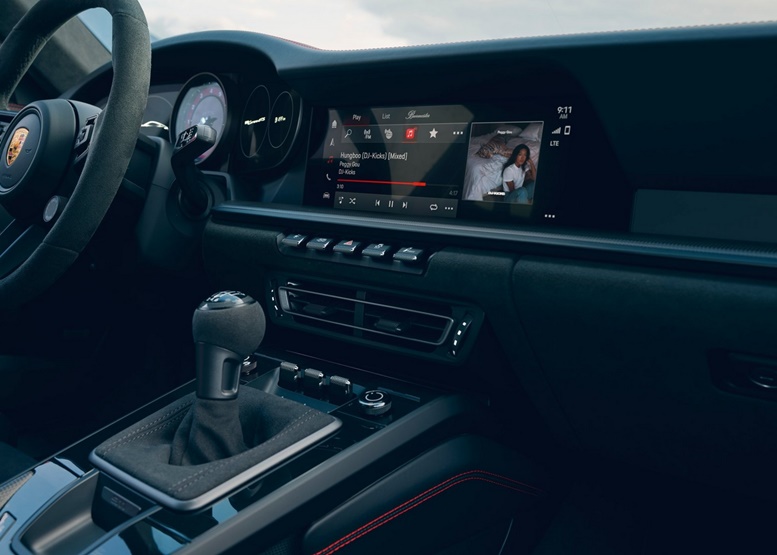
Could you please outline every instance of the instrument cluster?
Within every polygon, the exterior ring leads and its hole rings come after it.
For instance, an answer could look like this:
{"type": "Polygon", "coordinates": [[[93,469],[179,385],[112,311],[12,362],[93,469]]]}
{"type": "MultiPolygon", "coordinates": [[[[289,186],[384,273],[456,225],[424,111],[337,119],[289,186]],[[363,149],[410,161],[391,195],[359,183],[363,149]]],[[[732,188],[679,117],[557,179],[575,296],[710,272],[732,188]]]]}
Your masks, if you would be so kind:
{"type": "Polygon", "coordinates": [[[243,171],[267,170],[280,165],[288,156],[296,140],[300,126],[301,102],[298,94],[279,83],[244,83],[232,76],[219,76],[205,71],[192,77],[182,86],[170,115],[169,138],[173,144],[181,132],[195,125],[209,125],[216,133],[216,144],[197,158],[196,163],[214,167],[219,166],[231,153],[236,167],[243,171]]]}

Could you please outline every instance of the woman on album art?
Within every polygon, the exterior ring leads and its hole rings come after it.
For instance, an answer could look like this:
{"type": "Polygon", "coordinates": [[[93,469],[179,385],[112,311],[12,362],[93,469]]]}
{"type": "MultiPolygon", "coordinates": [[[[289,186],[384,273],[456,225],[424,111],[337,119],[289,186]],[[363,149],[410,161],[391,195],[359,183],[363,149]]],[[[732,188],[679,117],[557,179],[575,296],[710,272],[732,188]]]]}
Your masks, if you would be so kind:
{"type": "Polygon", "coordinates": [[[502,171],[502,189],[505,194],[504,201],[513,203],[530,204],[533,200],[536,175],[536,167],[530,156],[530,150],[528,146],[524,144],[519,144],[513,150],[510,156],[503,166],[502,171]]]}

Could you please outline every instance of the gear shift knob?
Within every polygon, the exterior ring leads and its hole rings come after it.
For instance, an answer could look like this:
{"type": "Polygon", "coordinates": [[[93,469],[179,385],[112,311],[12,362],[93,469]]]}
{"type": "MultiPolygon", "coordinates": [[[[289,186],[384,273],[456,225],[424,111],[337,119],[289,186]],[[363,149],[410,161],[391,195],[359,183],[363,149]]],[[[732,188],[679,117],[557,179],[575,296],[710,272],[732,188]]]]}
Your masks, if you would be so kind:
{"type": "Polygon", "coordinates": [[[263,339],[266,324],[264,313],[259,303],[246,294],[234,291],[223,291],[210,296],[198,306],[193,315],[193,335],[195,343],[196,371],[196,395],[200,399],[228,400],[236,398],[238,390],[240,371],[243,360],[257,348],[263,339]]]}

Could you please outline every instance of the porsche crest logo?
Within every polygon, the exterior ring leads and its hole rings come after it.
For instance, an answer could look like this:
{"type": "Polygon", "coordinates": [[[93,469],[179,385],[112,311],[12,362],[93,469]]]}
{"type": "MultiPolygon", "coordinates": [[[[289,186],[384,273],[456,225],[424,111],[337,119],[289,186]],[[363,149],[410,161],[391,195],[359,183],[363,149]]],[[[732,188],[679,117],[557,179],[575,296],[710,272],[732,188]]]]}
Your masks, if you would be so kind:
{"type": "Polygon", "coordinates": [[[9,167],[15,162],[18,157],[29,134],[29,130],[25,128],[21,127],[16,129],[10,141],[6,155],[6,162],[9,167]]]}

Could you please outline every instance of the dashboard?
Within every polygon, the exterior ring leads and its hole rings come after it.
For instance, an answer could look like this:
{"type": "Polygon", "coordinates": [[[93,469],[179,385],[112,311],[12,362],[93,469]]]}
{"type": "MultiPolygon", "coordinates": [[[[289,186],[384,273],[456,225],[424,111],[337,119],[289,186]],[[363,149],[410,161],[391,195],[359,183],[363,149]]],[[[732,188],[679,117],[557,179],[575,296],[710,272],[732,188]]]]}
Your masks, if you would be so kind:
{"type": "MultiPolygon", "coordinates": [[[[770,92],[776,87],[769,73],[737,68],[739,81],[753,93],[752,102],[736,102],[730,85],[715,83],[701,53],[704,48],[722,50],[744,30],[740,27],[595,35],[556,39],[544,38],[365,52],[322,52],[278,39],[257,35],[210,33],[160,42],[155,51],[155,73],[146,118],[146,131],[172,141],[191,123],[215,124],[219,143],[197,160],[202,170],[227,173],[236,185],[229,200],[288,205],[330,214],[352,214],[401,221],[435,221],[483,229],[494,227],[515,232],[574,229],[622,233],[622,238],[669,236],[770,243],[777,232],[771,213],[775,205],[774,164],[767,161],[770,92]],[[527,161],[511,170],[526,184],[511,191],[502,177],[517,149],[527,161]],[[695,69],[684,75],[679,63],[663,70],[657,65],[662,52],[670,50],[695,69]],[[197,64],[191,68],[176,61],[183,50],[196,52],[197,64]],[[721,152],[735,150],[731,164],[719,164],[721,152]],[[616,54],[607,42],[624,40],[616,54]],[[618,68],[614,78],[603,66],[618,68]]],[[[770,25],[747,26],[747,44],[770,39],[770,25]]],[[[96,103],[100,83],[99,78],[73,94],[96,103]]]]}
{"type": "MultiPolygon", "coordinates": [[[[695,485],[762,499],[776,499],[777,348],[775,327],[777,260],[777,72],[769,70],[777,50],[777,23],[503,40],[364,51],[323,51],[274,37],[246,32],[206,32],[154,42],[150,95],[137,147],[122,190],[134,191],[132,244],[140,274],[149,269],[163,282],[245,292],[262,303],[268,320],[265,340],[241,373],[244,385],[336,412],[350,431],[279,471],[267,485],[217,501],[211,516],[163,514],[156,523],[180,539],[190,553],[252,548],[301,533],[315,538],[318,518],[330,531],[351,526],[371,511],[388,522],[405,509],[394,487],[409,473],[419,487],[403,499],[432,499],[450,483],[434,478],[445,463],[474,455],[473,465],[503,463],[506,452],[523,455],[549,472],[564,497],[569,483],[605,484],[612,492],[648,473],[659,488],[626,504],[667,520],[665,495],[695,485]],[[189,175],[208,193],[203,212],[186,212],[177,155],[193,136],[193,126],[209,126],[213,143],[190,160],[189,175]],[[355,404],[364,395],[374,402],[393,397],[398,411],[369,413],[355,404]],[[457,444],[435,455],[429,445],[457,444]]],[[[106,65],[63,97],[104,106],[112,77],[106,65]]],[[[128,515],[122,495],[139,509],[148,501],[120,488],[103,500],[128,515]]],[[[415,527],[442,522],[440,536],[457,527],[431,511],[415,527]]],[[[502,517],[509,519],[497,500],[483,503],[502,517]]],[[[471,499],[442,511],[473,507],[471,499]]],[[[304,552],[321,553],[317,539],[304,552]]],[[[698,498],[687,513],[706,508],[698,498]]]]}
{"type": "Polygon", "coordinates": [[[340,211],[370,212],[397,218],[569,225],[612,230],[627,228],[628,193],[609,179],[597,184],[607,198],[607,211],[597,197],[583,194],[584,188],[564,185],[577,178],[570,169],[586,163],[575,152],[574,143],[601,142],[600,159],[612,158],[589,107],[568,77],[542,76],[531,91],[521,92],[518,86],[507,84],[514,91],[497,103],[487,102],[475,93],[462,93],[449,97],[467,104],[376,106],[361,104],[345,106],[307,106],[296,89],[274,78],[257,84],[241,75],[205,72],[194,75],[185,82],[152,86],[144,124],[145,133],[164,137],[174,144],[179,134],[193,125],[209,125],[216,131],[216,144],[195,160],[202,168],[225,169],[245,183],[251,199],[250,183],[291,167],[290,155],[298,150],[306,153],[303,182],[295,184],[298,205],[340,211]],[[518,182],[511,191],[501,177],[508,166],[515,166],[518,182]]]}
{"type": "MultiPolygon", "coordinates": [[[[439,387],[463,387],[489,396],[504,422],[515,422],[515,397],[524,399],[525,422],[508,433],[535,437],[543,452],[554,452],[548,442],[712,483],[725,478],[745,491],[777,490],[771,467],[777,453],[771,445],[774,391],[750,379],[755,367],[775,367],[773,311],[777,297],[777,162],[773,130],[777,122],[777,73],[766,69],[767,54],[777,52],[777,25],[749,25],[521,39],[368,51],[327,52],[253,33],[211,32],[170,39],[154,44],[151,98],[143,134],[171,152],[177,134],[195,123],[216,126],[218,144],[197,161],[197,168],[218,183],[218,197],[207,221],[145,225],[176,186],[168,169],[150,168],[144,185],[149,193],[138,233],[142,251],[158,265],[181,269],[171,263],[182,251],[201,257],[208,278],[219,287],[242,289],[263,300],[272,324],[268,333],[277,346],[305,355],[439,387]],[[734,52],[738,61],[721,80],[719,62],[734,52]],[[745,414],[734,424],[724,414],[745,414]]],[[[98,104],[107,89],[109,70],[103,70],[69,93],[70,97],[98,104]]]]}

